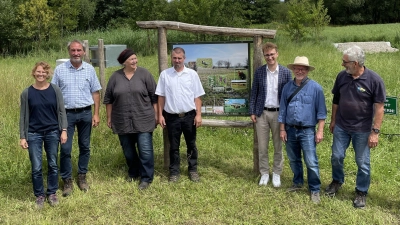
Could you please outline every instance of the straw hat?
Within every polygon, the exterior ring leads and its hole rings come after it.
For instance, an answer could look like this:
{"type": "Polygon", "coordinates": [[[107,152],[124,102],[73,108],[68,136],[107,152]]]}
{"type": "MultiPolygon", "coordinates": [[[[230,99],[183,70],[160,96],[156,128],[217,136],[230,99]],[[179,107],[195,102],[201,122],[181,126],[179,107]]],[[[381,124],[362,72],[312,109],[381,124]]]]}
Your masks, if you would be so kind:
{"type": "Polygon", "coordinates": [[[309,62],[307,57],[303,56],[297,56],[294,61],[294,63],[290,64],[287,65],[288,68],[292,70],[295,69],[292,67],[297,66],[305,66],[309,68],[309,71],[311,71],[315,69],[313,66],[309,65],[309,62]]]}

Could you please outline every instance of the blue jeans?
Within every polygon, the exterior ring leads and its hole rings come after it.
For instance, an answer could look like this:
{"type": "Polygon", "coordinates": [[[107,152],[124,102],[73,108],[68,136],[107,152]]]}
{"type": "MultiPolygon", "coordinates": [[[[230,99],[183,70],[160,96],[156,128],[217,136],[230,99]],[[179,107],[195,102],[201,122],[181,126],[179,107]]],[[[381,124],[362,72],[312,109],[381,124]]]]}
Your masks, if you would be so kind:
{"type": "Polygon", "coordinates": [[[60,134],[58,130],[52,130],[52,131],[36,133],[28,133],[28,140],[27,138],[29,155],[31,163],[32,171],[33,192],[36,197],[41,196],[45,196],[44,188],[43,184],[42,165],[42,147],[44,143],[44,149],[45,149],[48,167],[47,186],[47,195],[53,194],[57,192],[58,186],[58,168],[57,161],[58,151],[58,147],[60,139],[60,134]]]}
{"type": "Polygon", "coordinates": [[[133,178],[141,176],[141,182],[146,182],[151,183],[153,179],[154,175],[154,155],[152,137],[152,132],[147,132],[143,133],[139,133],[121,134],[118,135],[123,152],[125,156],[128,167],[128,175],[133,178]],[[136,150],[136,144],[137,145],[138,153],[136,150]]]}
{"type": "Polygon", "coordinates": [[[358,169],[356,181],[356,189],[362,192],[367,193],[370,185],[370,149],[368,145],[368,139],[371,132],[349,132],[342,129],[339,126],[335,125],[333,133],[333,140],[331,160],[332,168],[332,176],[333,180],[339,181],[340,183],[344,183],[344,171],[343,167],[344,159],[346,154],[346,150],[349,146],[351,140],[354,150],[355,154],[355,158],[358,169]]]}
{"type": "Polygon", "coordinates": [[[60,158],[60,174],[63,179],[72,178],[72,168],[71,157],[73,138],[76,126],[78,134],[79,155],[78,166],[78,174],[86,174],[88,170],[88,166],[90,155],[90,138],[92,127],[92,114],[91,110],[86,110],[79,112],[67,112],[67,117],[68,125],[67,132],[68,138],[66,143],[61,145],[60,158]]]}
{"type": "Polygon", "coordinates": [[[288,157],[290,162],[290,166],[294,175],[293,180],[294,184],[304,184],[303,171],[302,159],[301,157],[303,152],[304,161],[306,165],[307,169],[307,174],[309,190],[312,192],[320,192],[320,178],[318,160],[316,152],[315,131],[315,127],[313,127],[302,129],[297,129],[293,127],[286,126],[287,137],[286,148],[288,157]]]}
{"type": "Polygon", "coordinates": [[[196,114],[195,109],[183,117],[178,117],[177,115],[169,114],[164,111],[163,114],[166,122],[166,126],[168,133],[168,137],[170,144],[170,149],[169,153],[170,157],[170,165],[169,167],[170,175],[176,175],[180,174],[180,156],[179,151],[181,136],[183,132],[187,148],[188,172],[197,172],[197,165],[198,151],[196,145],[196,127],[194,124],[194,119],[196,114]]]}

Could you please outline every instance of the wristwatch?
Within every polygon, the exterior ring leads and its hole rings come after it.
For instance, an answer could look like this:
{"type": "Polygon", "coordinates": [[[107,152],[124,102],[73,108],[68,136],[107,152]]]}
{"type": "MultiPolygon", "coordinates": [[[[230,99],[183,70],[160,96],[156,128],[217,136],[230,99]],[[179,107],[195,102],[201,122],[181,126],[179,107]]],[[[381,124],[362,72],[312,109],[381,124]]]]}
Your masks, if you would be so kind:
{"type": "Polygon", "coordinates": [[[380,132],[380,130],[376,128],[372,128],[372,131],[377,134],[381,133],[380,132]]]}

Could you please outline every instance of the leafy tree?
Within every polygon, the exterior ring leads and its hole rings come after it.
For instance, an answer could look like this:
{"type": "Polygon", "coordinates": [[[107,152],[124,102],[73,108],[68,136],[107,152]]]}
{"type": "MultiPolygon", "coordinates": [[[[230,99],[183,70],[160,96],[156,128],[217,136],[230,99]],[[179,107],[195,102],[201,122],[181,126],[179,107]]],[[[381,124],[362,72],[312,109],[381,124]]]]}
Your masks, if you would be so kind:
{"type": "Polygon", "coordinates": [[[169,3],[170,5],[168,9],[169,20],[179,21],[187,23],[202,25],[216,26],[237,27],[243,27],[246,23],[243,9],[240,1],[224,0],[174,0],[169,3]]]}
{"type": "Polygon", "coordinates": [[[291,0],[288,4],[288,21],[285,29],[290,35],[292,39],[298,41],[304,37],[308,34],[312,34],[316,40],[319,40],[320,34],[326,25],[327,26],[329,24],[330,18],[328,14],[328,10],[324,6],[323,0],[317,0],[316,4],[311,3],[307,0],[291,0]]]}
{"type": "Polygon", "coordinates": [[[279,2],[281,3],[274,5],[274,7],[272,11],[272,15],[271,16],[275,22],[284,23],[288,22],[287,21],[288,4],[283,2],[279,2]]]}
{"type": "Polygon", "coordinates": [[[291,0],[288,4],[288,22],[284,29],[287,31],[293,40],[299,41],[306,35],[310,32],[310,26],[312,22],[312,16],[310,12],[310,8],[311,8],[310,4],[308,0],[291,0]]]}
{"type": "Polygon", "coordinates": [[[129,17],[128,16],[125,12],[123,5],[124,0],[97,0],[95,15],[93,20],[93,24],[92,24],[94,28],[99,29],[106,28],[112,26],[117,26],[125,23],[125,18],[129,17]]]}
{"type": "Polygon", "coordinates": [[[47,0],[29,0],[24,3],[19,5],[18,10],[19,8],[18,19],[22,25],[24,35],[28,38],[32,40],[37,41],[39,50],[41,42],[46,38],[49,38],[50,34],[54,33],[54,24],[53,22],[55,17],[53,12],[47,4],[47,0]]]}
{"type": "Polygon", "coordinates": [[[59,32],[62,38],[64,35],[65,31],[71,31],[77,28],[78,27],[78,23],[79,21],[78,16],[81,10],[80,0],[70,0],[66,1],[62,0],[50,0],[49,4],[54,12],[55,12],[55,18],[58,23],[59,32]]]}
{"type": "Polygon", "coordinates": [[[328,14],[328,9],[323,7],[325,6],[324,5],[323,0],[317,0],[319,1],[315,4],[316,5],[312,4],[311,10],[311,14],[312,12],[311,18],[313,34],[317,41],[318,39],[319,41],[320,35],[325,26],[329,25],[330,20],[330,16],[328,14]]]}
{"type": "Polygon", "coordinates": [[[93,21],[95,14],[97,1],[89,0],[80,0],[80,6],[79,23],[79,29],[82,29],[86,30],[91,28],[91,22],[93,21]]]}
{"type": "Polygon", "coordinates": [[[241,0],[243,1],[238,1],[242,3],[242,7],[245,12],[246,19],[255,24],[259,24],[272,22],[273,18],[274,11],[275,5],[279,4],[279,0],[241,0]]]}
{"type": "Polygon", "coordinates": [[[17,28],[19,27],[18,19],[14,16],[17,14],[17,8],[15,2],[16,1],[8,0],[0,0],[0,47],[1,47],[0,51],[1,53],[5,53],[9,51],[9,48],[11,44],[15,39],[19,37],[21,33],[21,29],[17,28]]]}
{"type": "Polygon", "coordinates": [[[365,0],[325,0],[325,4],[329,11],[332,18],[331,22],[334,24],[342,24],[340,25],[352,24],[356,23],[361,24],[363,23],[363,17],[361,13],[361,11],[364,6],[365,0]]]}
{"type": "Polygon", "coordinates": [[[168,3],[166,0],[125,0],[123,3],[124,8],[124,12],[128,15],[128,19],[129,25],[133,28],[137,28],[136,21],[140,21],[161,20],[166,20],[166,18],[168,3]]]}

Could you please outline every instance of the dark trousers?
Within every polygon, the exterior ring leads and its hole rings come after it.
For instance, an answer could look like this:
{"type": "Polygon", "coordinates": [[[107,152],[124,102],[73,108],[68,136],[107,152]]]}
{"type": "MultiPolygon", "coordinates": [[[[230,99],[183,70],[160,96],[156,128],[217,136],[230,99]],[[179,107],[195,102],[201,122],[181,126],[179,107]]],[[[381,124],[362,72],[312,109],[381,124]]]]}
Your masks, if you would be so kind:
{"type": "Polygon", "coordinates": [[[164,111],[163,113],[166,123],[168,133],[168,137],[170,144],[170,149],[169,153],[170,157],[170,165],[169,167],[170,175],[176,175],[180,174],[180,155],[179,153],[180,139],[183,132],[183,134],[186,142],[187,148],[188,172],[197,172],[197,163],[198,153],[196,145],[196,127],[194,124],[194,119],[196,114],[195,110],[188,112],[185,116],[181,117],[175,114],[169,114],[164,111]]]}

